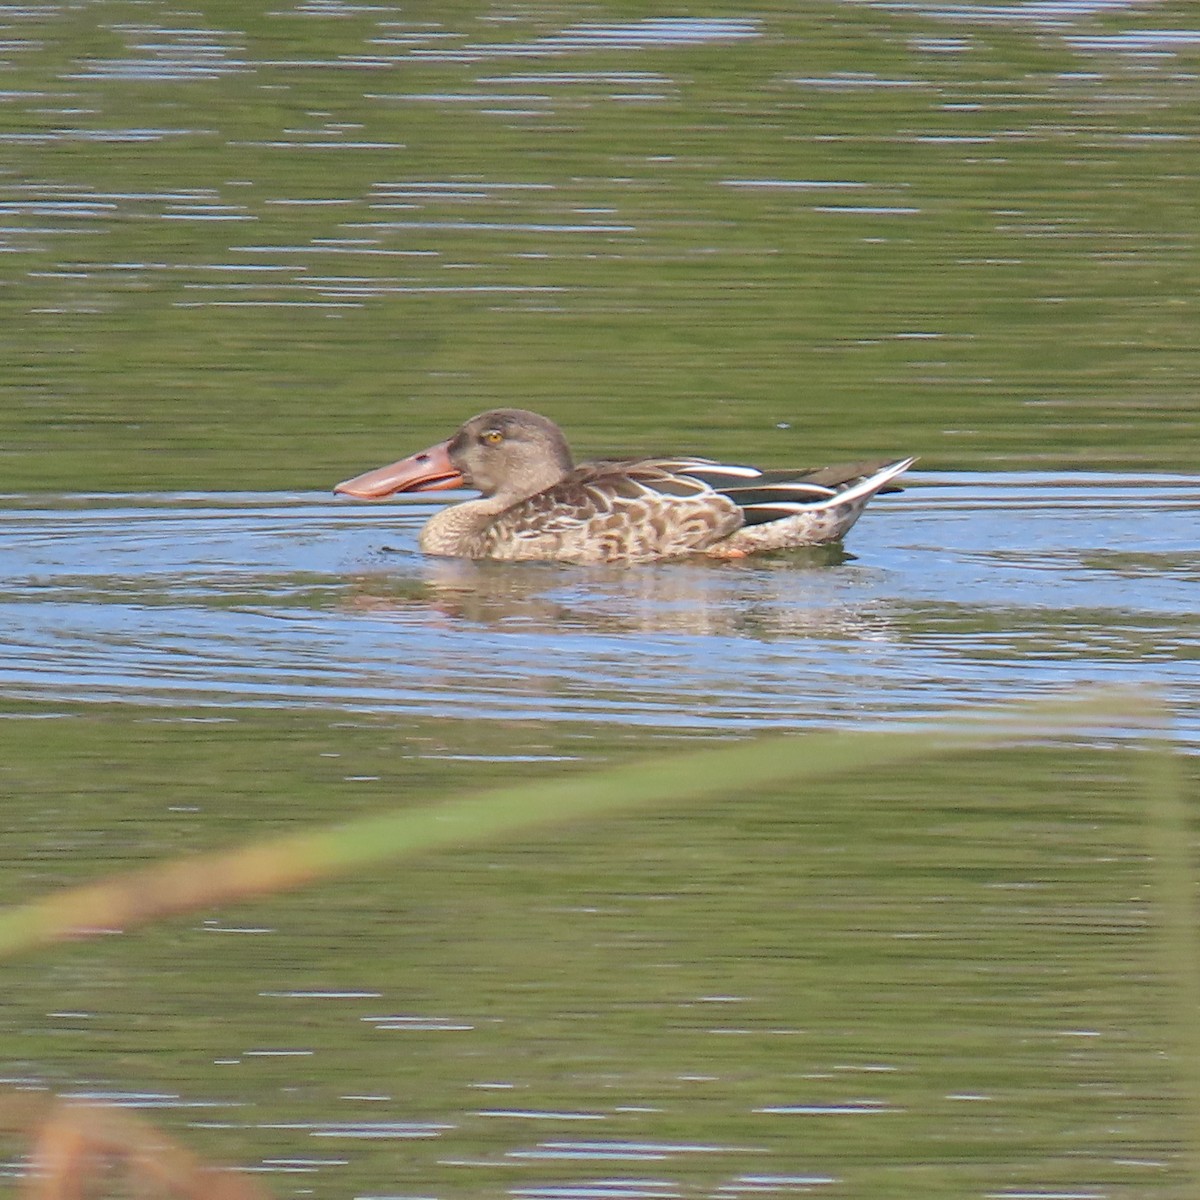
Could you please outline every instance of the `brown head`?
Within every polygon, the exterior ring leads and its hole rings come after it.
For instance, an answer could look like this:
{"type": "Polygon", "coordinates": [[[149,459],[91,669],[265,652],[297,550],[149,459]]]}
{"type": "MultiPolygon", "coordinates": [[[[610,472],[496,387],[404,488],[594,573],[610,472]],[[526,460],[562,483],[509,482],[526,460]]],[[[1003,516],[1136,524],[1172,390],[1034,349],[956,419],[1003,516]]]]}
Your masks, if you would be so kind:
{"type": "Polygon", "coordinates": [[[401,492],[440,490],[462,486],[474,488],[486,497],[499,496],[512,503],[538,493],[559,481],[572,469],[572,456],[563,434],[551,420],[526,410],[505,408],[488,411],[465,422],[449,440],[389,465],[338,484],[334,492],[375,500],[401,492]]]}
{"type": "Polygon", "coordinates": [[[535,413],[519,409],[496,409],[479,415],[466,422],[447,443],[448,456],[466,484],[489,496],[500,494],[514,498],[524,498],[544,490],[560,480],[573,468],[572,457],[564,436],[552,421],[535,413]]]}

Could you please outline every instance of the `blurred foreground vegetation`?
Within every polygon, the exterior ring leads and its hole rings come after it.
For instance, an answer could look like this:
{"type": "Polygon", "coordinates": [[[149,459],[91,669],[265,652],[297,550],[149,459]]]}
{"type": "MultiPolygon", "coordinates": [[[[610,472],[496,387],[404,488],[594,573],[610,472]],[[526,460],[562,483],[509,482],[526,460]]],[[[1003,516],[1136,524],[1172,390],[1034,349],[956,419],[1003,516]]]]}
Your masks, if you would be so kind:
{"type": "MultiPolygon", "coordinates": [[[[869,733],[765,741],[749,776],[744,743],[717,751],[675,738],[672,755],[636,767],[621,740],[589,747],[585,764],[513,762],[559,730],[432,723],[399,731],[378,719],[260,712],[218,717],[119,707],[15,712],[0,727],[12,806],[3,885],[8,903],[170,856],[369,818],[395,810],[396,835],[457,794],[490,786],[510,816],[483,844],[466,828],[460,845],[291,895],[248,902],[43,955],[39,972],[6,967],[6,1068],[57,1090],[163,1092],[158,1122],[216,1161],[252,1164],[296,1156],[295,1134],[362,1120],[362,1096],[380,1096],[368,1113],[437,1127],[414,1142],[351,1141],[345,1165],[316,1167],[319,1195],[389,1184],[464,1195],[589,1173],[595,1165],[511,1154],[530,1145],[524,1123],[489,1111],[592,1112],[586,1139],[713,1146],[657,1169],[709,1190],[736,1174],[828,1173],[854,1195],[957,1195],[982,1189],[1105,1185],[1113,1195],[1185,1195],[1198,1090],[1196,1033],[1189,1021],[1196,948],[1187,796],[1195,795],[1196,764],[1146,746],[1117,749],[1068,744],[993,746],[986,726],[958,744],[916,729],[888,745],[869,733]],[[674,763],[683,779],[698,765],[708,798],[563,825],[537,797],[598,795],[619,814],[674,763]],[[536,804],[525,830],[515,798],[524,788],[536,804]],[[203,1097],[216,1111],[200,1120],[188,1104],[203,1097]]],[[[214,859],[213,896],[229,883],[214,859]]]]}

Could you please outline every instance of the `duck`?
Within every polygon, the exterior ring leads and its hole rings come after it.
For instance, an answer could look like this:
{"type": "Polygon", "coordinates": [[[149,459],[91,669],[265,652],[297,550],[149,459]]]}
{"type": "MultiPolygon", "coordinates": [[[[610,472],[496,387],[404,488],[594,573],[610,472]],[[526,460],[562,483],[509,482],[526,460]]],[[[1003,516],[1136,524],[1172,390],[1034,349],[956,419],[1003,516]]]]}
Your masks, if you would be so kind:
{"type": "Polygon", "coordinates": [[[336,484],[334,494],[373,501],[404,493],[470,488],[482,495],[436,511],[419,533],[419,547],[424,554],[472,559],[634,565],[693,556],[735,560],[757,553],[840,541],[876,494],[902,490],[892,482],[912,465],[916,458],[862,462],[795,471],[769,471],[697,457],[660,457],[575,463],[565,435],[551,419],[519,408],[497,408],[469,418],[449,439],[395,462],[336,484]]]}

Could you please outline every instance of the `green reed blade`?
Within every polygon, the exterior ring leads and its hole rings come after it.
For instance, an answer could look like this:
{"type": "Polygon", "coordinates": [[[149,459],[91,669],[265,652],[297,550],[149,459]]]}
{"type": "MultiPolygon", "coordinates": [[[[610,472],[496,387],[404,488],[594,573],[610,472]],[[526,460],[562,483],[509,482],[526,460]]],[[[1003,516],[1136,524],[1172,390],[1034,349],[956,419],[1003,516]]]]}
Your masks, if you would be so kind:
{"type": "Polygon", "coordinates": [[[58,893],[0,912],[0,959],[58,941],[121,931],[165,916],[294,887],[418,853],[492,841],[544,826],[613,814],[640,807],[742,793],[788,780],[796,782],[919,761],[927,757],[1026,738],[1042,739],[1067,725],[1101,725],[1116,718],[1125,723],[1147,712],[1145,694],[1113,694],[976,710],[949,724],[925,724],[900,731],[827,733],[757,739],[526,785],[509,786],[424,807],[364,817],[347,823],[156,865],[58,893]]]}
{"type": "Polygon", "coordinates": [[[1194,1188],[1200,1188],[1200,938],[1197,934],[1196,873],[1193,857],[1194,833],[1188,815],[1181,764],[1166,736],[1151,737],[1140,755],[1146,807],[1146,833],[1154,890],[1155,910],[1152,919],[1158,935],[1169,1007],[1164,1016],[1172,1038],[1167,1050],[1173,1060],[1184,1103],[1185,1132],[1181,1138],[1186,1174],[1194,1188]]]}

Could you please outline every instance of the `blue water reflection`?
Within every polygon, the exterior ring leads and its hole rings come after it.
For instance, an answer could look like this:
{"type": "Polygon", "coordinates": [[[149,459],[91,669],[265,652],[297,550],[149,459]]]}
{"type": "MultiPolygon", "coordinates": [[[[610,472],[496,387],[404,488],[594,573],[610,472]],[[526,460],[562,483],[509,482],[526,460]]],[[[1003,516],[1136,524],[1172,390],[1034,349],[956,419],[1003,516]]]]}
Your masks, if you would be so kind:
{"type": "Polygon", "coordinates": [[[464,716],[543,718],[737,730],[815,726],[943,714],[965,704],[1090,685],[1155,684],[1175,703],[1187,738],[1198,737],[1195,590],[1200,568],[1193,531],[1200,484],[1180,477],[925,476],[906,494],[877,502],[853,533],[849,546],[730,564],[683,562],[631,569],[476,563],[425,558],[416,551],[415,534],[432,508],[425,502],[362,507],[312,495],[188,495],[11,502],[0,518],[0,550],[9,569],[0,598],[0,686],[11,696],[224,705],[309,705],[464,716]]]}

